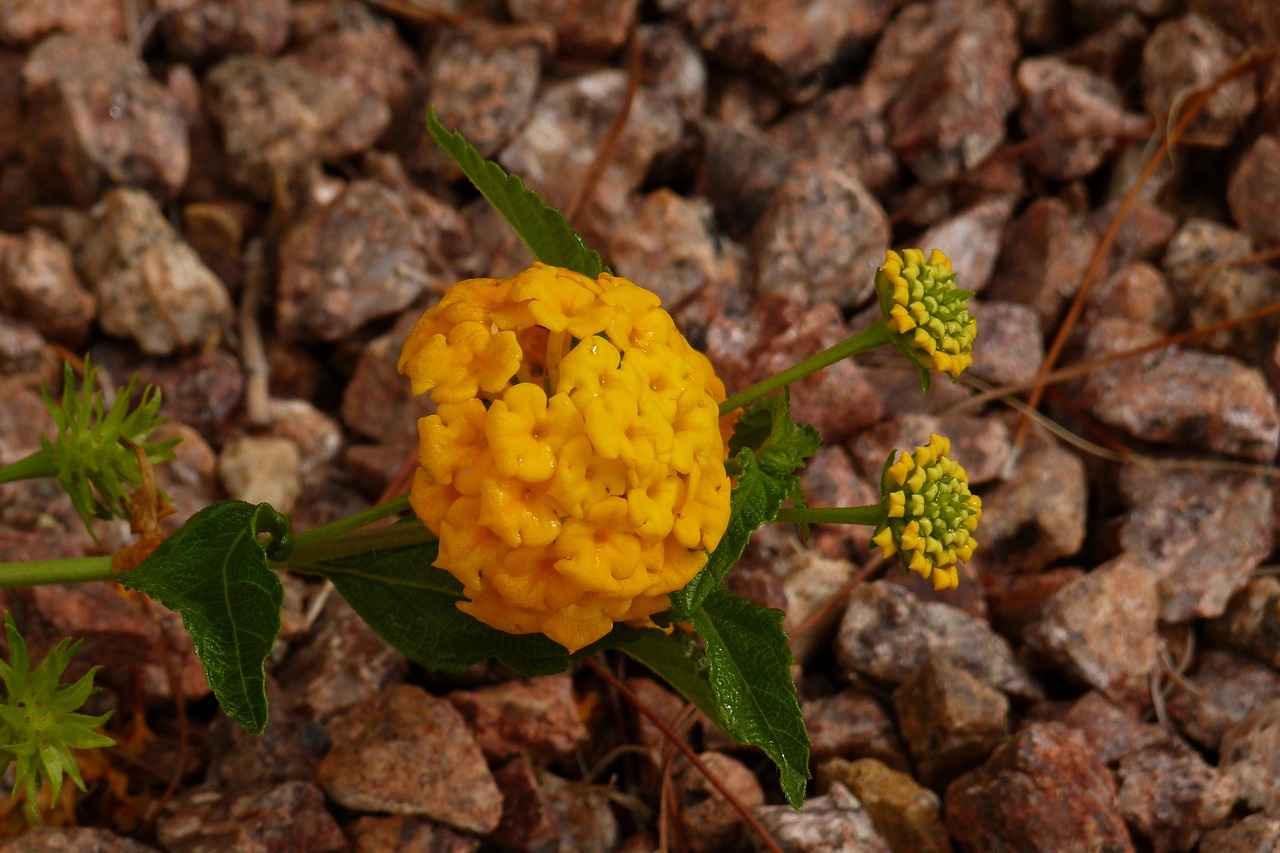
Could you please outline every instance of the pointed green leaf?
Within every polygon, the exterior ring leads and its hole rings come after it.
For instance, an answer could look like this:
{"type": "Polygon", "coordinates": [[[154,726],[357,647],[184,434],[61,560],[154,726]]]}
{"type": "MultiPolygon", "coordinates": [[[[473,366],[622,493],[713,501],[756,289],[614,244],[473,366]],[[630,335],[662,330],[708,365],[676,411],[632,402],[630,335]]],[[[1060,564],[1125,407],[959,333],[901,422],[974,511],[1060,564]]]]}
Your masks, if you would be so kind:
{"type": "Polygon", "coordinates": [[[708,666],[705,653],[698,646],[692,636],[679,631],[668,634],[650,629],[639,631],[625,643],[619,643],[617,647],[629,656],[643,664],[664,680],[683,697],[693,704],[714,723],[724,729],[716,703],[708,682],[708,666]]]}
{"type": "Polygon", "coordinates": [[[781,628],[782,611],[766,609],[729,591],[724,585],[716,585],[703,601],[700,610],[690,616],[693,627],[704,640],[709,668],[709,683],[726,732],[742,742],[759,746],[779,768],[782,789],[790,804],[798,810],[803,805],[806,781],[809,777],[809,742],[790,669],[792,661],[788,640],[781,628]]]}
{"type": "Polygon", "coordinates": [[[430,135],[443,152],[452,158],[486,199],[508,222],[538,261],[572,270],[594,279],[602,272],[603,264],[598,253],[588,247],[561,212],[548,204],[535,192],[525,187],[521,179],[507,173],[497,164],[484,158],[461,134],[446,129],[438,120],[433,109],[428,115],[427,124],[430,135]]]}
{"type": "Polygon", "coordinates": [[[267,548],[275,550],[289,522],[266,503],[255,505],[241,501],[224,501],[199,511],[137,568],[116,578],[124,586],[144,592],[181,615],[213,692],[224,711],[251,733],[260,734],[265,730],[268,712],[265,679],[265,662],[279,633],[283,590],[280,579],[268,566],[267,548]],[[269,541],[258,540],[259,533],[271,534],[269,541]]]}
{"type": "Polygon", "coordinates": [[[458,672],[472,664],[492,658],[527,676],[564,672],[570,660],[565,649],[542,635],[511,635],[488,626],[457,609],[456,604],[462,597],[462,585],[449,574],[433,566],[438,544],[430,543],[344,556],[298,566],[297,570],[317,573],[329,579],[368,625],[386,641],[414,661],[430,669],[458,672]]]}

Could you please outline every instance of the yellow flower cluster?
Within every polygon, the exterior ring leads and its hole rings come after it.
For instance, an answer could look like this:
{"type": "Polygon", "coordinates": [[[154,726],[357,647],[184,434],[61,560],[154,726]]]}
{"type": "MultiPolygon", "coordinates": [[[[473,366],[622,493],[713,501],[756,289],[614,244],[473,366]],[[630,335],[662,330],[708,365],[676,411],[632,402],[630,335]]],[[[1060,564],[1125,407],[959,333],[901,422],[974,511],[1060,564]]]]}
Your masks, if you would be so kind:
{"type": "Polygon", "coordinates": [[[875,289],[895,346],[924,369],[935,369],[956,376],[972,364],[972,345],[976,335],[976,323],[968,310],[966,300],[973,293],[956,287],[951,262],[943,252],[935,248],[927,262],[919,249],[905,249],[901,254],[888,250],[884,265],[876,272],[875,289]]]}
{"type": "Polygon", "coordinates": [[[968,561],[978,544],[971,535],[981,519],[981,499],[970,492],[964,468],[949,458],[950,441],[933,433],[927,446],[917,448],[914,454],[902,452],[897,461],[886,464],[881,486],[883,508],[887,517],[877,528],[871,539],[890,557],[896,553],[905,568],[933,581],[935,590],[958,587],[957,560],[968,561]]]}
{"type": "Polygon", "coordinates": [[[667,608],[667,594],[684,587],[704,565],[728,525],[730,488],[717,409],[725,391],[706,358],[689,345],[653,293],[607,273],[594,280],[565,269],[537,264],[509,279],[472,279],[455,284],[418,322],[403,347],[398,369],[411,379],[413,394],[429,393],[438,411],[420,421],[419,467],[411,493],[411,506],[439,540],[438,565],[462,582],[467,600],[458,607],[491,626],[513,634],[542,633],[573,652],[604,636],[619,621],[648,624],[650,615],[667,608]]]}

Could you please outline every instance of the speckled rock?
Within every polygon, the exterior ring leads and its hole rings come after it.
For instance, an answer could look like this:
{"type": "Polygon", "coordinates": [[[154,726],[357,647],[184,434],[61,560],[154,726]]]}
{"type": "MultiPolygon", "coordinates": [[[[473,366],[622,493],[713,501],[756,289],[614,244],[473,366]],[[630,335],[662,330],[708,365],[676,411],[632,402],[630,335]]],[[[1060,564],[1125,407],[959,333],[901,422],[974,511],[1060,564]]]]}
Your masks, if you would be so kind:
{"type": "Polygon", "coordinates": [[[41,229],[32,228],[16,239],[0,241],[0,311],[26,320],[47,337],[73,347],[82,346],[88,339],[98,303],[81,283],[75,272],[71,253],[63,243],[41,229]]]}
{"type": "Polygon", "coordinates": [[[1233,218],[1262,247],[1273,247],[1280,244],[1280,224],[1273,212],[1280,206],[1280,136],[1263,134],[1255,140],[1235,167],[1228,184],[1227,197],[1233,218]]]}
{"type": "Polygon", "coordinates": [[[174,55],[190,61],[231,53],[274,54],[284,46],[289,34],[289,0],[267,0],[260,2],[239,0],[159,0],[157,11],[160,15],[158,27],[167,50],[174,55]]]}
{"type": "MultiPolygon", "coordinates": [[[[1069,567],[1047,568],[1031,574],[1006,574],[1002,572],[983,572],[978,579],[987,608],[987,616],[995,630],[1018,643],[1029,624],[1034,621],[1040,606],[1064,586],[1082,577],[1084,572],[1081,568],[1069,567]]],[[[975,564],[982,566],[982,556],[980,552],[975,558],[975,564]]]]}
{"type": "Polygon", "coordinates": [[[147,188],[165,196],[174,196],[187,178],[189,155],[186,121],[173,94],[151,77],[145,64],[124,43],[111,40],[109,36],[57,34],[45,39],[31,52],[22,73],[27,103],[22,144],[23,156],[42,180],[78,205],[90,203],[112,184],[129,184],[147,188]]]}
{"type": "Polygon", "coordinates": [[[169,853],[216,853],[229,850],[248,850],[276,853],[304,850],[320,853],[334,853],[345,849],[346,842],[337,823],[326,809],[323,793],[311,783],[292,781],[269,788],[232,793],[209,788],[195,788],[174,800],[168,813],[157,822],[157,836],[169,853]]]}
{"type": "Polygon", "coordinates": [[[606,55],[621,48],[635,22],[638,0],[577,0],[571,3],[560,0],[506,0],[507,10],[514,20],[520,23],[549,25],[554,29],[559,46],[566,51],[606,55]]]}
{"type": "Polygon", "coordinates": [[[859,305],[871,298],[875,269],[882,263],[890,240],[889,222],[877,199],[865,188],[854,173],[824,161],[799,162],[790,169],[754,229],[750,246],[756,269],[756,290],[762,294],[778,293],[810,301],[830,301],[845,309],[859,305]]]}
{"type": "Polygon", "coordinates": [[[1124,554],[1060,589],[1042,606],[1038,619],[1025,631],[1026,644],[1039,655],[1122,704],[1142,703],[1148,695],[1148,675],[1156,663],[1158,602],[1155,580],[1147,558],[1124,554]]]}
{"type": "MultiPolygon", "coordinates": [[[[1081,324],[1087,327],[1106,317],[1117,317],[1146,325],[1167,332],[1174,327],[1177,298],[1175,293],[1161,270],[1149,263],[1140,261],[1119,267],[1110,275],[1094,284],[1087,297],[1081,324]]],[[[987,342],[986,329],[983,328],[983,341],[987,342]]],[[[975,351],[975,369],[978,355],[975,351]]]]}
{"type": "Polygon", "coordinates": [[[1240,473],[1211,472],[1193,469],[1158,472],[1130,466],[1122,469],[1118,483],[1131,508],[1120,525],[1119,538],[1122,548],[1146,558],[1157,581],[1161,620],[1172,622],[1220,616],[1231,596],[1247,582],[1250,574],[1271,552],[1273,492],[1263,477],[1240,473]]]}
{"type": "Polygon", "coordinates": [[[485,754],[492,761],[502,761],[524,754],[542,766],[567,757],[586,743],[590,734],[579,717],[571,679],[566,673],[536,678],[514,680],[472,690],[455,691],[446,697],[464,717],[485,754]]]}
{"type": "Polygon", "coordinates": [[[503,800],[478,746],[454,706],[410,685],[398,684],[359,704],[327,725],[333,748],[318,768],[317,779],[330,798],[344,807],[359,811],[425,816],[457,828],[481,834],[489,833],[499,824],[503,800]]]}
{"type": "Polygon", "coordinates": [[[843,86],[825,93],[812,103],[787,115],[767,129],[767,138],[780,154],[784,152],[795,160],[821,158],[856,176],[867,189],[876,194],[884,192],[900,172],[899,161],[890,146],[888,122],[860,86],[843,86]]]}
{"type": "MultiPolygon", "coordinates": [[[[1000,236],[1015,207],[1012,197],[1001,196],[980,202],[936,223],[909,242],[928,254],[934,248],[939,248],[947,254],[956,273],[956,282],[959,287],[978,293],[985,290],[993,274],[1000,249],[1000,236]]],[[[983,328],[984,346],[988,345],[986,340],[987,330],[983,328]]]]}
{"type": "Polygon", "coordinates": [[[138,189],[120,188],[109,191],[94,212],[94,228],[77,254],[77,267],[83,279],[98,297],[100,327],[109,334],[134,339],[143,352],[154,356],[206,346],[220,339],[223,327],[231,323],[232,307],[226,288],[173,229],[153,197],[138,189]]]}
{"type": "Polygon", "coordinates": [[[843,784],[859,800],[870,815],[874,824],[893,850],[910,850],[916,853],[950,853],[952,849],[941,816],[941,802],[937,794],[919,784],[908,774],[891,768],[872,758],[865,758],[852,762],[836,758],[820,766],[818,772],[820,785],[829,787],[833,783],[843,784]]]}
{"type": "Polygon", "coordinates": [[[898,724],[912,757],[916,773],[923,784],[937,788],[979,763],[998,745],[1008,731],[1009,701],[1004,695],[942,657],[931,657],[898,686],[893,695],[898,724]]]}
{"type": "MultiPolygon", "coordinates": [[[[696,853],[711,853],[736,847],[750,834],[738,812],[698,769],[686,761],[680,761],[672,775],[672,784],[685,805],[680,811],[681,826],[690,850],[696,853]]],[[[698,756],[709,772],[732,793],[735,799],[749,810],[764,804],[764,794],[754,774],[741,762],[722,753],[707,751],[698,756]]]]}
{"type": "Polygon", "coordinates": [[[992,631],[987,623],[946,604],[921,602],[904,588],[885,583],[859,585],[851,594],[840,628],[835,650],[837,662],[848,677],[866,676],[892,684],[900,683],[932,656],[937,656],[964,669],[986,684],[1011,695],[1032,698],[1038,697],[1039,689],[1015,659],[1007,642],[992,631]]]}
{"type": "Polygon", "coordinates": [[[1005,569],[1020,572],[1037,572],[1057,560],[1074,554],[1084,543],[1088,496],[1084,465],[1079,456],[1057,444],[1029,451],[1021,457],[1009,478],[984,492],[981,542],[991,549],[984,559],[993,560],[1005,569]]]}
{"type": "Polygon", "coordinates": [[[1186,674],[1185,682],[1171,681],[1165,704],[1169,716],[1183,733],[1194,742],[1208,750],[1216,750],[1223,732],[1244,717],[1280,694],[1280,672],[1250,657],[1226,650],[1206,649],[1200,653],[1193,669],[1186,674]]]}
{"type": "Polygon", "coordinates": [[[811,742],[811,759],[815,765],[834,759],[847,760],[872,759],[883,766],[905,772],[909,767],[905,745],[899,736],[894,720],[883,703],[870,694],[856,688],[849,688],[830,696],[805,700],[801,704],[811,742]]]}
{"type": "Polygon", "coordinates": [[[1150,748],[1168,744],[1177,737],[1172,729],[1158,723],[1143,721],[1131,710],[1116,704],[1094,689],[1072,703],[1042,703],[1029,709],[1023,725],[1048,722],[1059,723],[1067,728],[1069,734],[1087,748],[1102,763],[1111,765],[1131,754],[1150,748]]]}
{"type": "Polygon", "coordinates": [[[1167,744],[1138,751],[1121,760],[1116,772],[1119,808],[1131,826],[1135,827],[1157,853],[1193,850],[1203,831],[1223,823],[1236,802],[1236,786],[1233,779],[1205,763],[1198,753],[1178,740],[1167,744]]]}
{"type": "MultiPolygon", "coordinates": [[[[1274,393],[1269,389],[1262,373],[1232,358],[1167,347],[1119,361],[1089,374],[1078,401],[1098,419],[1145,440],[1228,454],[1258,461],[1271,461],[1280,446],[1280,418],[1274,393]]],[[[1155,341],[1157,333],[1150,328],[1115,319],[1099,321],[1090,331],[1086,340],[1087,358],[1099,358],[1155,341]]]]}
{"type": "Polygon", "coordinates": [[[1203,836],[1200,849],[1217,853],[1255,853],[1280,849],[1280,818],[1259,813],[1250,815],[1234,823],[1208,831],[1203,836]]]}
{"type": "Polygon", "coordinates": [[[1206,633],[1211,640],[1241,651],[1250,653],[1257,659],[1280,671],[1280,578],[1263,575],[1252,579],[1230,599],[1222,616],[1205,623],[1206,633]]]}
{"type": "MultiPolygon", "coordinates": [[[[765,806],[756,809],[757,817],[773,839],[788,853],[805,853],[809,851],[857,851],[861,853],[889,853],[893,849],[877,829],[867,810],[843,784],[837,782],[832,784],[826,794],[807,799],[803,811],[795,811],[788,805],[765,806]]],[[[757,841],[753,848],[758,851],[767,849],[757,841]]]]}
{"type": "Polygon", "coordinates": [[[1050,850],[1074,853],[1128,853],[1134,849],[1116,803],[1116,792],[1109,772],[1083,747],[1065,733],[1061,727],[1051,724],[1035,724],[1020,731],[999,748],[986,764],[951,783],[944,797],[946,824],[952,840],[964,851],[1001,849],[1050,850]]]}
{"type": "Polygon", "coordinates": [[[352,853],[399,853],[404,850],[410,853],[477,853],[482,840],[474,836],[431,821],[408,816],[383,816],[365,815],[344,826],[351,843],[352,853]]]}
{"type": "Polygon", "coordinates": [[[285,515],[291,512],[302,490],[302,485],[299,473],[300,455],[297,445],[286,437],[246,435],[232,440],[223,449],[218,462],[219,476],[230,498],[255,503],[266,502],[285,515]]]}
{"type": "Polygon", "coordinates": [[[1252,712],[1225,731],[1219,745],[1219,769],[1234,779],[1238,786],[1240,798],[1249,808],[1275,814],[1280,810],[1280,699],[1276,699],[1252,712]]]}
{"type": "Polygon", "coordinates": [[[970,312],[977,321],[981,343],[973,349],[974,362],[970,370],[973,375],[994,385],[1015,384],[1033,380],[1043,362],[1045,347],[1041,316],[1033,307],[1015,302],[970,300],[970,312]]]}
{"type": "Polygon", "coordinates": [[[0,841],[0,853],[153,853],[157,849],[127,838],[116,835],[108,830],[94,827],[61,827],[39,826],[28,829],[19,836],[0,841]]]}
{"type": "Polygon", "coordinates": [[[1020,303],[1034,308],[1039,314],[1044,328],[1056,328],[1059,315],[1079,287],[1096,241],[1085,225],[1084,219],[1061,199],[1046,197],[1035,200],[1005,228],[1000,258],[985,296],[989,299],[1020,303]]]}

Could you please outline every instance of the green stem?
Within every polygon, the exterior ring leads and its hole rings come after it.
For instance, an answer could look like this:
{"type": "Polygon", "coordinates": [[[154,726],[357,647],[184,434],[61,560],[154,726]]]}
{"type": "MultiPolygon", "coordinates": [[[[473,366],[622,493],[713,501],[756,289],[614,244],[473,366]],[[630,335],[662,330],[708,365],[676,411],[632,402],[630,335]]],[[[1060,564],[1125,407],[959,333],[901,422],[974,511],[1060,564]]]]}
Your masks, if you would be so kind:
{"type": "Polygon", "coordinates": [[[323,574],[317,567],[308,565],[322,560],[431,542],[436,538],[420,521],[414,519],[404,523],[388,525],[364,530],[354,530],[322,540],[312,541],[304,548],[295,548],[285,565],[289,570],[301,572],[317,572],[323,574]]]}
{"type": "Polygon", "coordinates": [[[830,365],[890,342],[890,332],[883,322],[877,322],[872,326],[827,349],[820,352],[732,396],[719,406],[719,414],[723,416],[785,386],[800,380],[830,365]]]}
{"type": "Polygon", "coordinates": [[[866,506],[827,508],[782,508],[774,520],[778,522],[855,524],[870,526],[878,526],[885,518],[885,512],[882,506],[875,504],[866,506]]]}
{"type": "Polygon", "coordinates": [[[65,584],[110,580],[114,579],[113,560],[109,555],[100,557],[72,558],[40,561],[29,561],[0,563],[0,588],[9,588],[40,585],[65,584]]]}
{"type": "Polygon", "coordinates": [[[367,510],[354,514],[294,536],[294,555],[319,542],[368,525],[374,522],[400,513],[409,509],[409,499],[407,495],[375,506],[367,510]]]}
{"type": "Polygon", "coordinates": [[[57,467],[48,453],[43,449],[8,465],[0,466],[0,484],[22,480],[46,477],[53,477],[57,475],[57,467]]]}

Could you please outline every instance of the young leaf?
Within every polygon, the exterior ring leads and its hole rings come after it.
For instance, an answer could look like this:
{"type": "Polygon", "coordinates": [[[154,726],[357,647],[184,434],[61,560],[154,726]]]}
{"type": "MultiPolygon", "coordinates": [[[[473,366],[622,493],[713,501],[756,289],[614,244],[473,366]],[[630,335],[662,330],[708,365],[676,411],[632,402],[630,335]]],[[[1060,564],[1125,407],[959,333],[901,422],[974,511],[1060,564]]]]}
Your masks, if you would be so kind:
{"type": "Polygon", "coordinates": [[[773,478],[787,478],[802,467],[821,445],[821,434],[811,425],[795,423],[790,416],[789,389],[784,389],[782,394],[762,398],[749,407],[735,426],[729,447],[730,454],[735,456],[744,447],[752,449],[763,472],[773,478]]]}
{"type": "Polygon", "coordinates": [[[716,584],[689,621],[704,641],[709,668],[709,682],[724,730],[739,741],[761,747],[779,769],[782,789],[790,804],[798,810],[803,805],[806,781],[809,777],[809,742],[790,669],[792,661],[788,640],[781,628],[782,611],[764,609],[716,584]]]}
{"type": "Polygon", "coordinates": [[[268,557],[285,537],[289,521],[264,502],[255,506],[243,501],[222,501],[198,512],[137,568],[116,577],[126,588],[140,590],[181,615],[213,692],[223,710],[249,732],[259,735],[265,730],[268,712],[265,679],[265,662],[279,633],[283,590],[279,577],[268,567],[268,557]],[[270,535],[267,541],[258,540],[259,533],[270,535]]]}
{"type": "Polygon", "coordinates": [[[541,635],[511,635],[489,627],[457,609],[455,603],[462,598],[462,586],[454,577],[433,566],[438,544],[431,543],[356,554],[293,566],[296,570],[315,573],[330,579],[343,597],[377,634],[412,660],[430,669],[459,672],[474,663],[493,658],[525,676],[562,672],[570,660],[564,648],[541,635]]]}
{"type": "Polygon", "coordinates": [[[548,204],[535,192],[525,187],[521,179],[507,173],[497,164],[484,158],[461,134],[445,129],[431,109],[427,118],[427,128],[436,144],[453,159],[490,204],[503,216],[538,261],[572,270],[594,279],[602,272],[603,264],[598,253],[588,247],[561,212],[548,204]]]}

